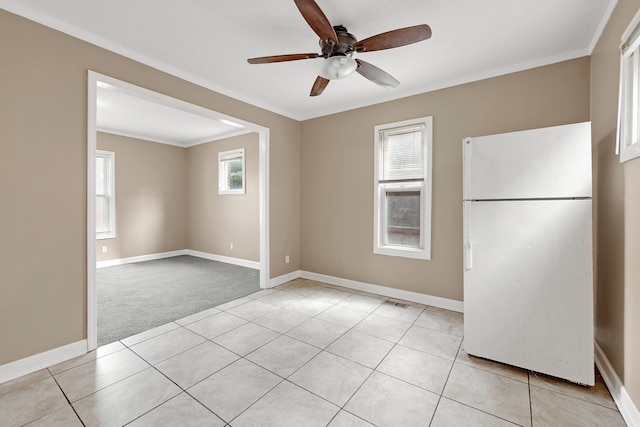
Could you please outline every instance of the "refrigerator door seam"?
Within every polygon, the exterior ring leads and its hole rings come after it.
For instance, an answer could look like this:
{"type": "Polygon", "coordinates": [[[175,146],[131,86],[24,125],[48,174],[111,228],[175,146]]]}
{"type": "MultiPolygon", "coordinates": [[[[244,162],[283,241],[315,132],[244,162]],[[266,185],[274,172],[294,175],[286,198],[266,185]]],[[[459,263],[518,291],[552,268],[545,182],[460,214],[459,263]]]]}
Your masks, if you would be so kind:
{"type": "Polygon", "coordinates": [[[484,199],[468,199],[464,201],[473,202],[500,202],[504,201],[508,202],[513,201],[550,201],[573,200],[592,200],[592,197],[557,197],[553,198],[514,198],[484,199]]]}

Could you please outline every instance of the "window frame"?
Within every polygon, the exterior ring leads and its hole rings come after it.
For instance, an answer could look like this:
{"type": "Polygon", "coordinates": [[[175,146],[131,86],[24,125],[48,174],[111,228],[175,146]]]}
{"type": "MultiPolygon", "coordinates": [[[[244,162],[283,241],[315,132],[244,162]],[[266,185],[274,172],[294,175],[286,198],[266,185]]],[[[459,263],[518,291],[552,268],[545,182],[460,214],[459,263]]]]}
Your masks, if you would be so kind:
{"type": "Polygon", "coordinates": [[[374,233],[373,250],[375,254],[425,260],[431,259],[431,230],[432,208],[432,148],[433,120],[432,116],[374,126],[374,233]],[[423,149],[423,179],[405,179],[381,180],[381,171],[383,132],[394,131],[400,128],[420,127],[424,128],[423,149]],[[420,243],[419,247],[406,246],[402,245],[384,244],[386,225],[386,194],[390,192],[400,192],[420,191],[420,243]]]}
{"type": "MultiPolygon", "coordinates": [[[[106,160],[105,170],[107,175],[104,180],[106,185],[105,195],[99,194],[96,188],[96,205],[98,207],[97,198],[104,197],[108,204],[108,229],[105,231],[98,231],[96,225],[96,240],[110,239],[116,237],[116,211],[115,188],[115,152],[102,150],[96,150],[96,161],[98,157],[100,157],[106,160]]],[[[96,174],[98,170],[96,166],[96,174]]]]}
{"type": "Polygon", "coordinates": [[[640,10],[632,20],[622,36],[621,42],[619,94],[617,144],[615,149],[620,156],[620,163],[640,157],[640,10]]]}
{"type": "Polygon", "coordinates": [[[242,194],[246,194],[246,174],[245,151],[244,147],[237,149],[229,150],[218,153],[218,195],[242,194]],[[242,187],[237,189],[229,188],[226,171],[226,163],[239,159],[242,161],[242,187]]]}

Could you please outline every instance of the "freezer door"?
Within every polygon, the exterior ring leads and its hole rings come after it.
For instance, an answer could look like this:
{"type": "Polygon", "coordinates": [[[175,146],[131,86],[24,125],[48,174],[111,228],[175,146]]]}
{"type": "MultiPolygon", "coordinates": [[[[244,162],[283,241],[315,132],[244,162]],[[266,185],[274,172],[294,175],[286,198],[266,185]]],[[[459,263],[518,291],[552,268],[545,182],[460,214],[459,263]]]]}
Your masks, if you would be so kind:
{"type": "Polygon", "coordinates": [[[591,204],[590,200],[490,202],[465,203],[465,239],[469,245],[465,250],[464,289],[464,349],[470,354],[562,378],[582,384],[594,385],[591,204]]]}
{"type": "Polygon", "coordinates": [[[592,197],[591,162],[591,138],[590,123],[582,123],[472,138],[467,138],[463,141],[464,163],[464,200],[493,199],[565,198],[592,197]]]}

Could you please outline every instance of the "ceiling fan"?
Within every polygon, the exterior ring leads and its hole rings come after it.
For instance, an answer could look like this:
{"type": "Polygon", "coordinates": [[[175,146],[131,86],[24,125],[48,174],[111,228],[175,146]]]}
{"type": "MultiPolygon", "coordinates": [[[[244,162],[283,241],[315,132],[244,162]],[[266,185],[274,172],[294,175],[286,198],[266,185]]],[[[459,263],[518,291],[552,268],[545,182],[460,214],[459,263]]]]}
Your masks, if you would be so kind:
{"type": "Polygon", "coordinates": [[[359,41],[342,26],[332,26],[320,8],[314,0],[294,0],[296,5],[311,28],[320,38],[321,53],[290,54],[251,58],[247,60],[250,64],[258,64],[320,58],[325,58],[317,63],[318,76],[313,85],[310,96],[319,96],[327,86],[330,80],[343,78],[355,71],[371,81],[381,86],[394,88],[398,86],[399,81],[381,69],[365,61],[353,58],[354,54],[387,49],[403,46],[425,40],[431,37],[431,28],[425,24],[398,29],[382,33],[359,41]]]}

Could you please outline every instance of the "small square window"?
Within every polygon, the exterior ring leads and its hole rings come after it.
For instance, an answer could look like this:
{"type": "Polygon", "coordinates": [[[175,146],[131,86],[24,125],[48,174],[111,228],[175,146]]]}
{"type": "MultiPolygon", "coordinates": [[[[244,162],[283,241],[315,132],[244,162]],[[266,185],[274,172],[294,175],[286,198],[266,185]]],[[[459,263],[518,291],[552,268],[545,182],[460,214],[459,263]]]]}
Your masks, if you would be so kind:
{"type": "Polygon", "coordinates": [[[237,149],[218,153],[219,179],[219,194],[245,194],[245,149],[237,149]]]}

